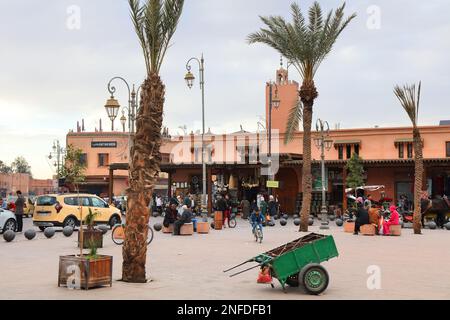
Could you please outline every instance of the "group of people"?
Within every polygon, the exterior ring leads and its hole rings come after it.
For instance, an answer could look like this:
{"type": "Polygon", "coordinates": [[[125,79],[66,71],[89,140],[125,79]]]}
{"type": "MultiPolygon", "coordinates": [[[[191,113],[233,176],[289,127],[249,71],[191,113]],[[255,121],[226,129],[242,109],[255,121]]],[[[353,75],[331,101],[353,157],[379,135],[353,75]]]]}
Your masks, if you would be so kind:
{"type": "MultiPolygon", "coordinates": [[[[170,199],[168,204],[165,210],[163,223],[164,227],[168,228],[172,223],[174,226],[173,235],[180,235],[180,231],[183,224],[187,224],[193,222],[194,213],[196,208],[196,203],[193,195],[187,195],[183,197],[182,195],[179,195],[170,199]]],[[[161,212],[164,205],[161,197],[157,195],[156,200],[156,204],[157,208],[161,206],[161,212]]]]}
{"type": "Polygon", "coordinates": [[[371,224],[376,227],[376,234],[385,235],[390,235],[390,227],[393,225],[399,225],[400,221],[400,217],[395,205],[390,205],[389,210],[390,214],[388,219],[380,213],[383,212],[377,207],[372,207],[371,201],[364,200],[361,196],[356,199],[356,208],[350,209],[350,212],[356,217],[355,222],[354,234],[357,235],[360,231],[361,226],[371,224]]]}

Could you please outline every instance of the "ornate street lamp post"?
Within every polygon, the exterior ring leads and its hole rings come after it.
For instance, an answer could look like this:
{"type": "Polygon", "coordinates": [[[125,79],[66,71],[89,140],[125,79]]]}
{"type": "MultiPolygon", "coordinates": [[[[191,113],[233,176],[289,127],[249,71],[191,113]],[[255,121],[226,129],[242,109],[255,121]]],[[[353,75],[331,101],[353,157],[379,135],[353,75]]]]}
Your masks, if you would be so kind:
{"type": "MultiPolygon", "coordinates": [[[[272,152],[271,148],[272,142],[272,137],[271,133],[272,129],[272,112],[273,108],[278,109],[280,105],[281,101],[279,97],[278,96],[278,87],[275,83],[270,82],[266,84],[269,86],[269,113],[268,134],[268,161],[270,173],[270,179],[272,180],[274,179],[274,175],[272,173],[272,167],[271,169],[272,161],[272,152]],[[273,97],[273,87],[275,87],[275,97],[273,97]]],[[[269,193],[271,196],[272,192],[272,190],[270,187],[269,189],[269,193]]]]}
{"type": "MultiPolygon", "coordinates": [[[[126,85],[128,93],[128,107],[122,107],[122,110],[127,110],[128,114],[128,129],[131,134],[135,133],[135,128],[136,114],[138,110],[136,99],[137,94],[138,95],[140,87],[138,88],[138,92],[136,93],[134,85],[130,91],[130,86],[124,78],[120,77],[113,77],[109,82],[107,88],[110,94],[111,94],[111,98],[107,102],[105,106],[108,115],[113,122],[117,116],[120,106],[118,102],[114,97],[116,90],[115,86],[112,86],[112,82],[116,80],[120,80],[126,85]]],[[[126,118],[124,112],[120,120],[123,127],[127,119],[126,118]]]]}
{"type": "Polygon", "coordinates": [[[190,63],[194,60],[198,62],[199,66],[200,82],[200,87],[202,94],[202,175],[203,185],[201,206],[202,214],[205,214],[207,211],[206,196],[206,190],[207,186],[206,179],[205,144],[204,138],[205,134],[205,97],[204,90],[205,86],[204,75],[204,59],[203,54],[200,59],[194,57],[189,59],[186,65],[187,73],[185,79],[187,86],[192,89],[194,82],[195,78],[191,71],[191,67],[190,63]]]}
{"type": "Polygon", "coordinates": [[[330,130],[328,122],[318,119],[316,123],[316,128],[318,135],[314,140],[316,147],[321,150],[321,175],[322,197],[322,207],[321,209],[322,221],[320,229],[329,229],[328,224],[328,212],[326,202],[326,188],[327,190],[325,175],[325,150],[329,151],[331,149],[333,141],[329,137],[329,132],[330,130]]]}
{"type": "Polygon", "coordinates": [[[56,161],[54,165],[55,166],[57,170],[57,175],[56,173],[57,179],[58,191],[59,193],[59,185],[61,166],[63,165],[63,161],[62,157],[65,153],[65,149],[61,147],[59,140],[54,140],[52,150],[54,151],[49,153],[48,159],[50,160],[54,157],[56,157],[56,161]]]}

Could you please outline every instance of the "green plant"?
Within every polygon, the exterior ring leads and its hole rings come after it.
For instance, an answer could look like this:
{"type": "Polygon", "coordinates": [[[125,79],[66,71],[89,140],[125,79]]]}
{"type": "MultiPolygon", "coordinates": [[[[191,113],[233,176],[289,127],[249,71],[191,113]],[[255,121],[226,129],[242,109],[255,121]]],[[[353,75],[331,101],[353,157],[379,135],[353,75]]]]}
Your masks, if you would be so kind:
{"type": "Polygon", "coordinates": [[[348,187],[356,190],[356,188],[364,185],[364,180],[363,176],[364,172],[363,163],[363,159],[356,154],[354,152],[351,158],[347,163],[346,166],[346,170],[348,170],[348,173],[346,181],[348,187]]]}
{"type": "Polygon", "coordinates": [[[292,140],[299,128],[299,122],[303,121],[303,149],[302,182],[303,197],[302,202],[300,231],[307,232],[312,197],[311,148],[311,130],[314,100],[319,96],[314,80],[318,68],[331,51],[340,34],[357,14],[353,14],[346,18],[344,16],[345,3],[335,10],[331,10],[328,14],[324,15],[319,3],[315,1],[308,11],[308,23],[298,4],[294,3],[291,5],[292,17],[292,22],[288,22],[281,16],[260,17],[265,26],[257,32],[248,35],[249,44],[258,43],[263,43],[273,48],[286,58],[298,72],[302,79],[298,102],[292,107],[286,129],[285,144],[292,140]]]}
{"type": "Polygon", "coordinates": [[[423,161],[423,144],[418,124],[420,99],[421,93],[421,82],[419,82],[416,93],[416,85],[405,85],[402,87],[395,85],[394,92],[400,103],[408,115],[412,123],[413,127],[414,162],[415,166],[414,185],[414,209],[413,224],[414,234],[421,234],[421,212],[420,199],[422,191],[423,183],[424,164],[423,161]]]}
{"type": "Polygon", "coordinates": [[[86,258],[88,259],[86,260],[94,260],[98,257],[97,254],[97,250],[96,241],[95,241],[92,239],[90,239],[88,243],[89,247],[89,254],[86,258]]]}
{"type": "Polygon", "coordinates": [[[89,230],[92,230],[94,226],[95,218],[97,217],[98,213],[98,212],[93,213],[90,207],[89,210],[89,214],[86,216],[85,221],[86,224],[89,230]]]}

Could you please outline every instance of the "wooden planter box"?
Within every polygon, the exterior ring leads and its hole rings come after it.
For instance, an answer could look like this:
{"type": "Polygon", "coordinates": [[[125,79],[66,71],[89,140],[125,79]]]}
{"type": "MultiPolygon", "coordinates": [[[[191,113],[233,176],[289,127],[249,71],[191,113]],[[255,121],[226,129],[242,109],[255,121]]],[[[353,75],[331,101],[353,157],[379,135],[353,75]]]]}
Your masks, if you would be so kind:
{"type": "Polygon", "coordinates": [[[356,222],[345,222],[344,225],[344,231],[347,233],[354,233],[355,223],[356,222]]]}
{"type": "Polygon", "coordinates": [[[222,230],[223,226],[223,212],[221,211],[216,211],[214,217],[214,222],[215,230],[222,230]]]}
{"type": "Polygon", "coordinates": [[[80,257],[73,255],[68,256],[60,256],[59,263],[58,287],[65,286],[76,289],[83,289],[87,290],[93,288],[107,285],[112,286],[112,277],[113,257],[111,256],[98,255],[96,259],[87,260],[87,256],[80,257]]]}
{"type": "Polygon", "coordinates": [[[201,234],[205,234],[209,233],[210,229],[210,225],[209,222],[197,222],[197,233],[201,234]]]}
{"type": "MultiPolygon", "coordinates": [[[[90,241],[94,241],[96,249],[97,248],[103,248],[103,232],[100,230],[92,230],[84,229],[83,232],[83,248],[85,249],[89,249],[90,247],[90,241]]],[[[80,232],[78,232],[78,247],[80,247],[80,232]]]]}
{"type": "Polygon", "coordinates": [[[163,225],[162,231],[163,233],[168,234],[172,234],[174,230],[174,224],[170,224],[168,228],[167,228],[164,226],[163,225]]]}
{"type": "Polygon", "coordinates": [[[375,236],[376,231],[375,226],[371,224],[367,224],[360,227],[360,231],[362,235],[371,236],[375,236]]]}

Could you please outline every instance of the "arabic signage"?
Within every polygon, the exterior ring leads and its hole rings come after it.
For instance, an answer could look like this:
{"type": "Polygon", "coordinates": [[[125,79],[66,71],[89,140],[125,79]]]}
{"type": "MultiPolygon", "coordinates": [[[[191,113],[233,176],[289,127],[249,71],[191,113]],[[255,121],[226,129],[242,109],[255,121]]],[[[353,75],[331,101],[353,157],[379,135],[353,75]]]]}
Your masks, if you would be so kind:
{"type": "Polygon", "coordinates": [[[117,148],[117,141],[92,141],[91,144],[91,148],[117,148]]]}

